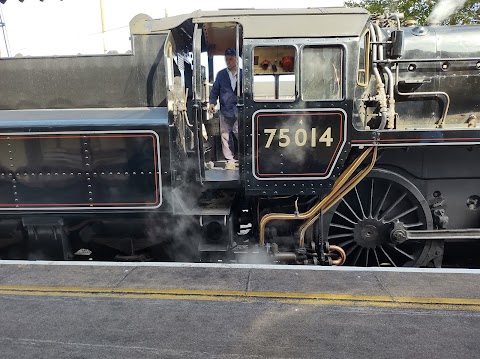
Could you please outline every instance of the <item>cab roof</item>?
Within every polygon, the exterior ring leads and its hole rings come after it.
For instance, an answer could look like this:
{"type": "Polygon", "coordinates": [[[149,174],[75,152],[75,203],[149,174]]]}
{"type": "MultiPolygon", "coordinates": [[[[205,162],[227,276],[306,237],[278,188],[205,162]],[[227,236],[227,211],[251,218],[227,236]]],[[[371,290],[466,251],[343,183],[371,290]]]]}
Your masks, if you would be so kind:
{"type": "Polygon", "coordinates": [[[158,19],[152,19],[145,15],[137,15],[130,23],[130,30],[132,34],[152,34],[169,31],[178,27],[191,28],[191,25],[198,23],[238,23],[242,25],[244,38],[271,38],[294,37],[324,37],[347,36],[359,36],[364,28],[369,18],[369,12],[362,8],[317,8],[295,9],[229,9],[214,11],[204,11],[198,10],[188,14],[158,19]]]}

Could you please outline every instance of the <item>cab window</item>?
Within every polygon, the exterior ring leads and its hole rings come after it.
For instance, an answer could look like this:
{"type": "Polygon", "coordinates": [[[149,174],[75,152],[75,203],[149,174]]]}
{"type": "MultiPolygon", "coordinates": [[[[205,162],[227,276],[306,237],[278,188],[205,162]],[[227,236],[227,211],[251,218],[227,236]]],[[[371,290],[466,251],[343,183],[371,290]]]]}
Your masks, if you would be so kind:
{"type": "Polygon", "coordinates": [[[332,100],[341,100],[343,97],[342,81],[343,73],[343,49],[339,47],[333,47],[307,46],[302,49],[301,60],[301,86],[302,100],[307,101],[332,100]]]}
{"type": "Polygon", "coordinates": [[[254,101],[291,101],[295,100],[296,94],[296,85],[295,66],[296,50],[294,46],[262,46],[254,48],[253,57],[253,67],[254,71],[253,88],[254,101]]]}
{"type": "Polygon", "coordinates": [[[370,33],[368,30],[364,35],[359,47],[358,67],[357,78],[357,84],[361,86],[367,86],[369,75],[369,64],[370,42],[370,33]]]}

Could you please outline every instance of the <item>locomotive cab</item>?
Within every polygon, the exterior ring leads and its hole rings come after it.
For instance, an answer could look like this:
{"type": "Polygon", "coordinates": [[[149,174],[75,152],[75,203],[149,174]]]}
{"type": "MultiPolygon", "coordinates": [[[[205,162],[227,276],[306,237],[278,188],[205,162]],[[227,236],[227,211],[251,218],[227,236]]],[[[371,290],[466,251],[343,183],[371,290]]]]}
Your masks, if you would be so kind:
{"type": "MultiPolygon", "coordinates": [[[[242,10],[210,12],[200,12],[173,18],[140,22],[133,30],[165,32],[168,36],[165,46],[166,71],[168,82],[172,172],[172,185],[179,189],[173,193],[180,213],[198,215],[203,227],[214,226],[223,233],[214,244],[203,239],[199,250],[226,251],[236,235],[229,226],[232,221],[238,226],[242,221],[238,212],[245,205],[241,213],[252,216],[256,196],[302,195],[301,207],[327,192],[341,172],[350,151],[349,134],[352,130],[351,117],[356,81],[350,74],[357,72],[358,39],[368,21],[369,13],[362,9],[331,8],[326,9],[272,10],[242,10]],[[207,114],[209,87],[213,84],[215,71],[213,59],[215,55],[223,56],[225,48],[236,47],[237,63],[243,62],[243,80],[237,88],[239,169],[232,172],[207,166],[215,145],[215,134],[219,126],[207,114]],[[209,143],[203,139],[203,127],[214,140],[209,143]],[[299,25],[295,28],[284,25],[293,22],[299,25]],[[198,203],[209,204],[199,209],[198,203]]],[[[246,220],[252,229],[252,217],[246,220]]]]}
{"type": "Polygon", "coordinates": [[[150,28],[163,29],[170,34],[166,44],[166,71],[173,80],[169,83],[171,99],[173,138],[178,137],[180,156],[173,157],[190,159],[188,166],[179,165],[178,173],[187,167],[193,169],[197,181],[203,185],[234,186],[242,179],[245,192],[252,195],[279,195],[299,192],[304,195],[317,195],[332,184],[349,152],[348,134],[351,130],[351,121],[348,114],[352,112],[354,92],[357,84],[351,74],[357,72],[358,39],[368,20],[368,13],[362,9],[332,8],[333,9],[279,10],[243,10],[193,13],[190,18],[184,17],[151,21],[150,28]],[[214,138],[219,126],[207,115],[208,91],[214,80],[214,55],[222,55],[227,47],[237,48],[237,60],[243,59],[243,82],[237,88],[239,117],[238,156],[240,162],[239,171],[217,171],[208,165],[211,154],[215,159],[215,140],[204,141],[205,128],[214,138]],[[184,115],[178,116],[179,98],[185,105],[184,115]],[[295,28],[283,25],[293,21],[299,25],[295,28]],[[179,66],[180,60],[189,66],[179,66]],[[173,28],[172,22],[179,24],[173,28]]]}

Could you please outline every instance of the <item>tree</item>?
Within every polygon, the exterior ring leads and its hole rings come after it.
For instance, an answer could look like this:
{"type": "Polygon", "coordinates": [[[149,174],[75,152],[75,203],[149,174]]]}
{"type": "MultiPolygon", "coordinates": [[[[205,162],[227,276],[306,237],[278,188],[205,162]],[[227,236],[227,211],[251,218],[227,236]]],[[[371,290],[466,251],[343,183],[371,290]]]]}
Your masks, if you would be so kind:
{"type": "Polygon", "coordinates": [[[406,19],[413,19],[417,20],[419,25],[426,25],[428,21],[428,17],[433,11],[436,5],[439,4],[439,9],[444,9],[448,12],[444,18],[439,22],[442,24],[451,25],[470,24],[479,22],[480,5],[480,1],[470,0],[465,1],[459,0],[379,0],[350,0],[345,2],[345,7],[356,7],[358,6],[366,8],[372,14],[390,14],[396,12],[404,13],[406,19]],[[449,6],[453,3],[459,4],[464,3],[460,8],[454,8],[453,13],[449,16],[449,6]]]}

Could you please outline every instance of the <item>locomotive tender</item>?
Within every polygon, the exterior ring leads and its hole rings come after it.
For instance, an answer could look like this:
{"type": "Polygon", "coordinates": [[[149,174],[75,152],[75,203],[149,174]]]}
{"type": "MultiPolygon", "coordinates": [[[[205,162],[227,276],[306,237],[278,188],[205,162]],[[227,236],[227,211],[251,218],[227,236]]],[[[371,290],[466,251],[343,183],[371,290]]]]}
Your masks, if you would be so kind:
{"type": "Polygon", "coordinates": [[[132,50],[130,54],[59,57],[0,58],[0,212],[0,255],[2,259],[21,258],[77,259],[83,256],[95,259],[139,260],[247,260],[250,253],[272,262],[370,266],[441,266],[445,242],[480,239],[480,130],[477,119],[480,114],[480,26],[415,26],[401,28],[398,16],[374,17],[359,8],[328,8],[322,9],[197,11],[191,14],[155,20],[139,14],[130,23],[132,50]],[[215,146],[219,125],[207,115],[208,90],[214,79],[213,57],[234,46],[243,62],[243,88],[238,87],[239,131],[239,170],[225,170],[210,165],[216,159],[215,146]]]}

